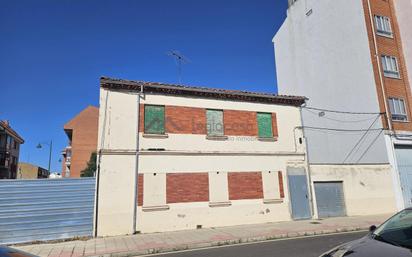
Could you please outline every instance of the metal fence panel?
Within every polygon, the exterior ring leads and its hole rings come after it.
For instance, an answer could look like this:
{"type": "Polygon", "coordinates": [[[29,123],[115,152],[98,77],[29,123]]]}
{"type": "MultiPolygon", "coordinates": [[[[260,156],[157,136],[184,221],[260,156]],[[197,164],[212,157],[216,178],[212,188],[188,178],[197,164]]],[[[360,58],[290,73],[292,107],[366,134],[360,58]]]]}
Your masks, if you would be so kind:
{"type": "Polygon", "coordinates": [[[82,178],[78,179],[49,179],[27,180],[0,180],[0,244],[10,244],[37,241],[64,239],[85,236],[92,236],[95,189],[95,178],[82,178]]]}

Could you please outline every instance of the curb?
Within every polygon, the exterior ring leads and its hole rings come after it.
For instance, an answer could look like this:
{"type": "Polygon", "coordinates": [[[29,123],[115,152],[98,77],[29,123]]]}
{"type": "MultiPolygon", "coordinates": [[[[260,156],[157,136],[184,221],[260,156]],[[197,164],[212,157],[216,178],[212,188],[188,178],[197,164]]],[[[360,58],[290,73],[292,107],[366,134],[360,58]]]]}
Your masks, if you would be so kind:
{"type": "Polygon", "coordinates": [[[291,233],[263,236],[252,237],[246,238],[241,238],[226,240],[193,244],[189,245],[185,244],[179,245],[172,247],[156,248],[141,250],[123,252],[115,253],[110,253],[99,255],[91,255],[87,257],[128,257],[146,255],[164,253],[170,253],[179,251],[190,250],[202,249],[210,247],[226,246],[247,243],[263,242],[266,241],[293,238],[302,238],[312,236],[343,233],[350,232],[363,231],[367,231],[370,227],[348,227],[346,228],[331,229],[316,231],[295,232],[291,233]]]}

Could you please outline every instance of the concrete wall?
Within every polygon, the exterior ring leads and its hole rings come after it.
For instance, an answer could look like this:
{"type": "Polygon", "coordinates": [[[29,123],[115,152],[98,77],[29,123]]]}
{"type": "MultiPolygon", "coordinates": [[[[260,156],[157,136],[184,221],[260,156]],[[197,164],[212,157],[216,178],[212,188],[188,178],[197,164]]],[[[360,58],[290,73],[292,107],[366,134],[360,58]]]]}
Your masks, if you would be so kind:
{"type": "MultiPolygon", "coordinates": [[[[335,110],[341,110],[351,112],[366,112],[379,113],[380,109],[377,95],[363,8],[362,1],[332,0],[309,1],[298,1],[288,9],[288,17],[274,38],[278,85],[280,94],[303,95],[309,98],[307,106],[335,110]]],[[[358,145],[365,131],[352,131],[348,132],[307,128],[304,133],[307,138],[309,159],[312,164],[377,164],[388,163],[384,138],[380,131],[369,132],[358,145]]],[[[366,115],[344,114],[325,112],[323,116],[319,117],[319,111],[304,108],[303,115],[305,127],[334,128],[352,130],[364,130],[370,127],[376,129],[382,128],[382,123],[380,118],[375,121],[377,114],[366,115]]]]}
{"type": "Polygon", "coordinates": [[[394,1],[395,8],[398,24],[400,31],[402,42],[403,51],[407,69],[408,74],[409,84],[412,85],[412,32],[411,28],[412,20],[412,1],[408,0],[398,1],[394,1]]]}
{"type": "MultiPolygon", "coordinates": [[[[287,166],[306,167],[304,142],[300,143],[301,131],[295,128],[301,125],[299,108],[288,106],[183,97],[177,97],[145,94],[140,100],[140,104],[155,104],[203,108],[270,112],[277,113],[278,141],[262,142],[255,137],[231,136],[226,141],[208,140],[204,134],[178,134],[168,133],[166,137],[146,137],[140,131],[138,149],[140,149],[138,164],[140,188],[136,189],[136,161],[138,109],[138,97],[135,93],[108,91],[101,88],[100,97],[99,132],[98,148],[102,151],[99,177],[98,204],[98,236],[130,234],[136,230],[142,232],[154,232],[184,229],[193,229],[200,225],[204,227],[222,226],[290,220],[288,195],[281,199],[278,171],[285,173],[287,166]],[[167,176],[172,173],[185,174],[189,175],[201,173],[208,175],[209,195],[205,198],[199,197],[210,201],[202,201],[179,203],[167,203],[167,176]],[[243,173],[258,172],[262,173],[263,199],[229,200],[228,176],[230,172],[243,173]],[[134,208],[137,193],[144,198],[138,209],[134,227],[134,208]],[[163,148],[163,151],[151,151],[150,148],[163,148]]],[[[287,192],[286,174],[283,184],[287,192]]]]}
{"type": "MultiPolygon", "coordinates": [[[[397,208],[396,206],[394,188],[392,184],[392,170],[390,165],[310,165],[312,182],[322,182],[329,181],[338,182],[343,182],[344,195],[345,199],[346,211],[348,216],[382,214],[396,212],[397,208]]],[[[316,196],[314,196],[314,204],[316,207],[316,196]]],[[[317,210],[315,207],[315,215],[317,218],[317,210]]]]}

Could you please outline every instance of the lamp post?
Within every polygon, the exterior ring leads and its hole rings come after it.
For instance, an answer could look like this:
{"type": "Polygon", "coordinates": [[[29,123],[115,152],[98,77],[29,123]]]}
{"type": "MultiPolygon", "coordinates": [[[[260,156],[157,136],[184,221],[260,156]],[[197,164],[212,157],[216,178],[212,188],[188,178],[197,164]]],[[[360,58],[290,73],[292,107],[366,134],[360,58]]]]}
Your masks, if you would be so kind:
{"type": "Polygon", "coordinates": [[[39,149],[43,148],[43,145],[48,145],[49,147],[49,154],[48,169],[49,175],[50,173],[51,160],[52,156],[52,146],[53,144],[51,139],[50,142],[51,143],[40,143],[35,147],[39,149]]]}

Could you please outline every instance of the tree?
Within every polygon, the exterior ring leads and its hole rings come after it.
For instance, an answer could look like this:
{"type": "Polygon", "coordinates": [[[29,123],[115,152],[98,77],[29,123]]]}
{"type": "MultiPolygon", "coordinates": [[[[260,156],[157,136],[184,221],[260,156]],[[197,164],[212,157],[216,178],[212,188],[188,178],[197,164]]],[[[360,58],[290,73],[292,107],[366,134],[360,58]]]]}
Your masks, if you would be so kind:
{"type": "Polygon", "coordinates": [[[85,169],[81,171],[81,177],[93,177],[96,171],[97,166],[96,165],[97,158],[97,154],[96,152],[92,152],[89,160],[85,169]]]}

